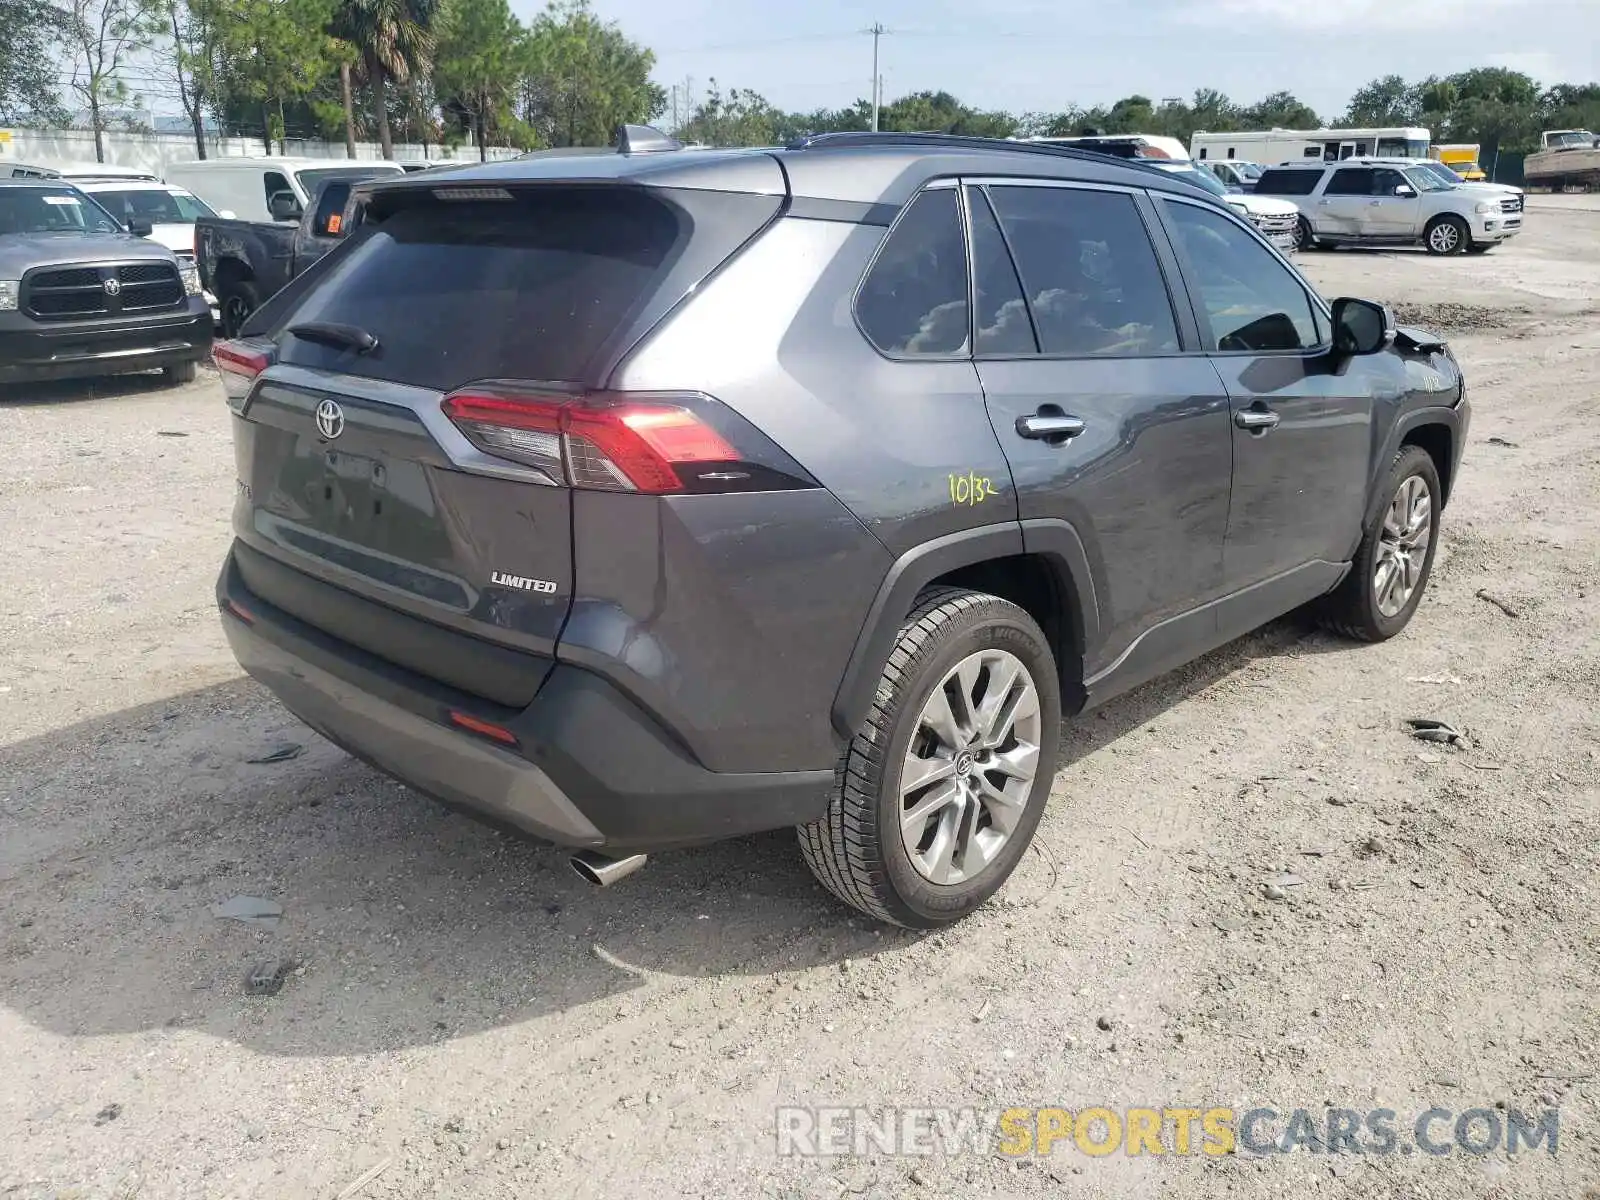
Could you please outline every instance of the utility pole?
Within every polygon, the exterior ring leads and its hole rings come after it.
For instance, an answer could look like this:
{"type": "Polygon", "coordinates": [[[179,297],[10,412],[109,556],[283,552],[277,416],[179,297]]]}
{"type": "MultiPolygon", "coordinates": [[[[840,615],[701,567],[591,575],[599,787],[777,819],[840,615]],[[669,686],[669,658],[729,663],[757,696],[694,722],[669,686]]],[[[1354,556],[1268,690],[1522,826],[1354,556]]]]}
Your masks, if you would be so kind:
{"type": "Polygon", "coordinates": [[[880,22],[876,22],[867,32],[873,36],[872,105],[871,130],[876,133],[879,129],[879,120],[881,96],[881,78],[879,70],[879,45],[881,37],[889,32],[880,22]]]}

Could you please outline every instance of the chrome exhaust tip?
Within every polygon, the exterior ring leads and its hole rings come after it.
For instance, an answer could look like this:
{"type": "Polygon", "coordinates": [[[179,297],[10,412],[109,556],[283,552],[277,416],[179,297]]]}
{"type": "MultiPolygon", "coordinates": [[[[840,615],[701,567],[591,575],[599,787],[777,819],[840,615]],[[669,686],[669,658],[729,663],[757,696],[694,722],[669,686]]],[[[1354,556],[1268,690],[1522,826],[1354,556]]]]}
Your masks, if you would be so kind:
{"type": "Polygon", "coordinates": [[[575,872],[586,881],[600,887],[607,887],[619,881],[646,864],[648,856],[644,854],[637,854],[619,858],[613,858],[591,851],[584,851],[571,856],[570,863],[575,872]]]}

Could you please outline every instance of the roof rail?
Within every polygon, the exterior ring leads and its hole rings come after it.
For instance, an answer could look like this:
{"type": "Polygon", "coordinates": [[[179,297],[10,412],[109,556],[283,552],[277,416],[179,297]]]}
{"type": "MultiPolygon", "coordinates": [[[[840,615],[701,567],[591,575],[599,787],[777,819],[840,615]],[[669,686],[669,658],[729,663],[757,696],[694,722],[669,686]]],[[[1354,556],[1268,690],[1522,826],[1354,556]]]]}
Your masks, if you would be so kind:
{"type": "MultiPolygon", "coordinates": [[[[791,150],[880,146],[914,146],[955,149],[988,149],[1017,153],[1040,154],[1089,161],[1101,161],[1114,156],[1084,148],[958,134],[934,133],[867,132],[857,131],[806,135],[789,142],[785,148],[791,150]]],[[[1124,162],[1136,160],[1118,159],[1124,162]]]]}
{"type": "Polygon", "coordinates": [[[616,149],[619,154],[634,154],[670,152],[685,149],[682,142],[651,126],[623,124],[618,126],[616,133],[616,149]]]}

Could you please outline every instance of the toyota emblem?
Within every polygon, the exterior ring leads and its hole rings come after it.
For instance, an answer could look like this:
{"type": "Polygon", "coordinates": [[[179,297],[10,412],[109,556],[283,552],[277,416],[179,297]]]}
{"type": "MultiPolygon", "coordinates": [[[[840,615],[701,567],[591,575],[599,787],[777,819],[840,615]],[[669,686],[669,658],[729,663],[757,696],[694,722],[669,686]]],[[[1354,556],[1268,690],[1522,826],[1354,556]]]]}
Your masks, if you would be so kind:
{"type": "Polygon", "coordinates": [[[345,415],[340,405],[331,399],[324,399],[317,406],[315,413],[315,420],[317,428],[322,437],[328,440],[336,439],[342,434],[345,424],[345,415]]]}
{"type": "Polygon", "coordinates": [[[120,282],[116,277],[106,278],[103,282],[103,290],[107,296],[118,296],[122,288],[120,282]]]}

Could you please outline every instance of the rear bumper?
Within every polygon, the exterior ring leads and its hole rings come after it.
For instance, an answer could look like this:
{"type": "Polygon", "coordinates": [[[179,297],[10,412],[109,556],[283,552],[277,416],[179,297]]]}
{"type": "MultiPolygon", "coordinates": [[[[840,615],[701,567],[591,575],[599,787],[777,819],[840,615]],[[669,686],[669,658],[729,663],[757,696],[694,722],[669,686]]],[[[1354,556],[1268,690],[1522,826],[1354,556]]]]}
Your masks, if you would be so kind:
{"type": "Polygon", "coordinates": [[[276,609],[246,588],[230,554],[217,585],[225,632],[239,664],[307,724],[355,756],[427,795],[559,844],[625,853],[669,849],[804,823],[823,814],[833,783],[832,771],[732,774],[712,772],[699,765],[646,711],[601,676],[558,662],[531,704],[521,711],[500,708],[367,654],[276,609]],[[453,710],[491,723],[515,735],[514,748],[462,730],[448,719],[453,710]],[[230,610],[230,603],[251,615],[248,622],[230,610]]]}
{"type": "Polygon", "coordinates": [[[204,360],[210,353],[213,337],[213,321],[201,297],[189,297],[183,310],[166,316],[83,323],[41,323],[11,311],[0,320],[0,382],[9,383],[88,377],[155,369],[178,363],[204,360]]]}

